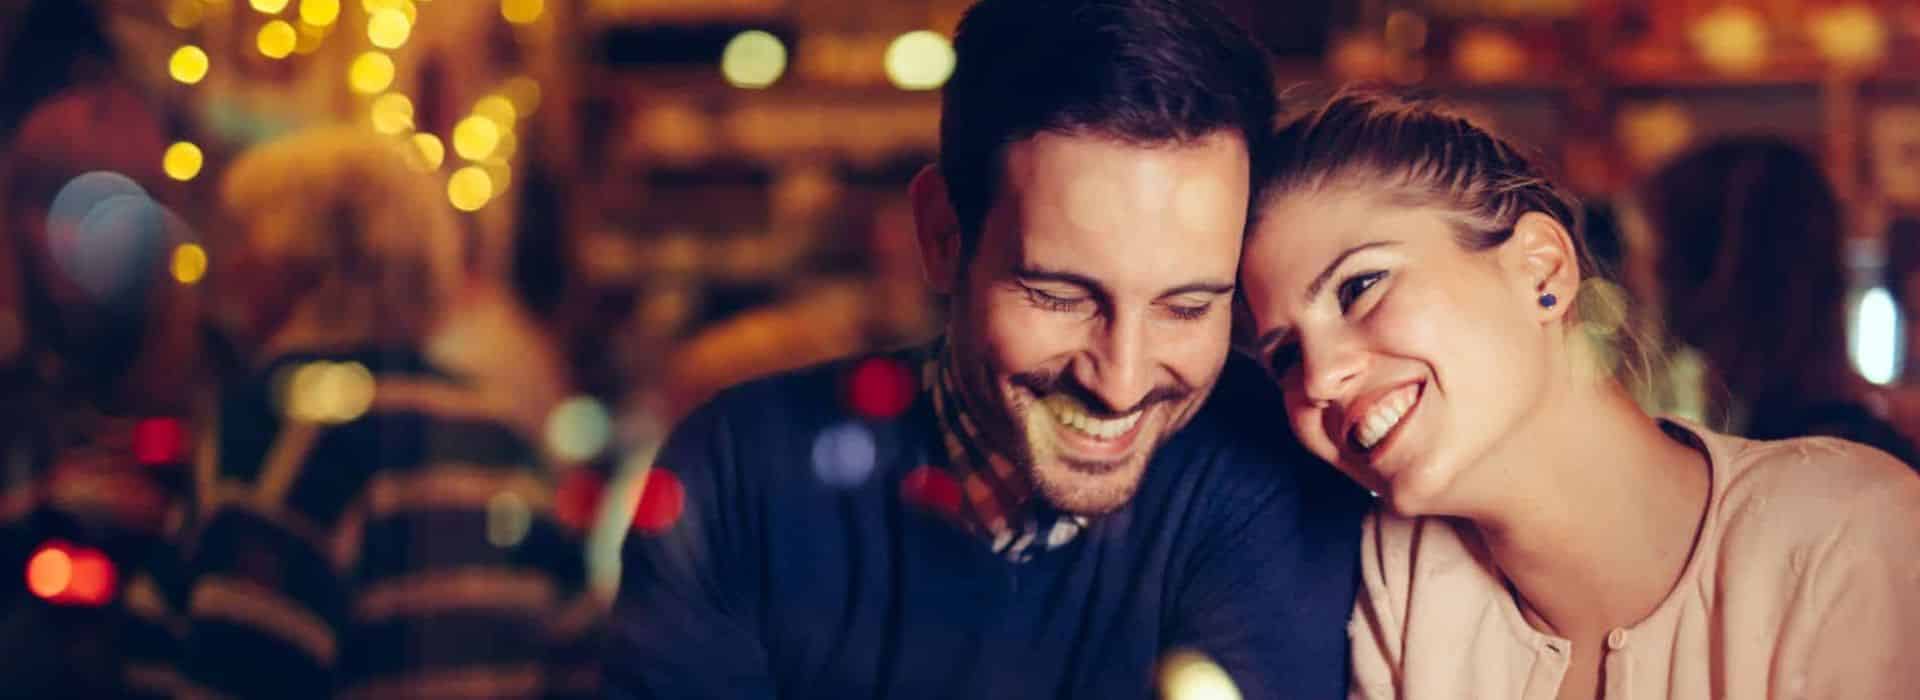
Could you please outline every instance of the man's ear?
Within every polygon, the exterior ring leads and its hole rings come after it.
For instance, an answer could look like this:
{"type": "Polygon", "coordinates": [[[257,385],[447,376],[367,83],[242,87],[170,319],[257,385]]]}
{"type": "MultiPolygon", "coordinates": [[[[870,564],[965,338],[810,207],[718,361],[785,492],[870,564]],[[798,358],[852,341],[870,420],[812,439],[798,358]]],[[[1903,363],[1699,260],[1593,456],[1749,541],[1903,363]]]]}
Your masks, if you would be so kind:
{"type": "Polygon", "coordinates": [[[1561,318],[1573,306],[1580,284],[1579,254],[1571,234],[1563,225],[1552,217],[1540,212],[1529,212],[1522,215],[1516,223],[1513,236],[1502,248],[1505,266],[1514,277],[1514,286],[1527,296],[1526,302],[1537,306],[1544,320],[1561,318]]]}
{"type": "Polygon", "coordinates": [[[945,180],[936,165],[929,165],[922,168],[913,179],[909,188],[913,207],[916,235],[920,250],[924,274],[932,290],[939,294],[951,294],[956,289],[960,266],[961,236],[957,216],[953,209],[945,180]]]}

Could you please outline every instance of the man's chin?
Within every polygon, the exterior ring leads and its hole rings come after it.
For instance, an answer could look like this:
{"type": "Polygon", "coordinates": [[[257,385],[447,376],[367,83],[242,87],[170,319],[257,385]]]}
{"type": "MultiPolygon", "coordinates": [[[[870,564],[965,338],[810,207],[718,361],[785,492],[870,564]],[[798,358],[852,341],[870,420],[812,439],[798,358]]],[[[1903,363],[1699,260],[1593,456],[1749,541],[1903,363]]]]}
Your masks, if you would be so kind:
{"type": "Polygon", "coordinates": [[[1096,516],[1113,512],[1128,504],[1137,491],[1144,476],[1147,459],[1140,455],[1132,455],[1122,460],[1103,462],[1062,458],[1034,467],[1033,480],[1040,494],[1056,509],[1073,515],[1096,516]]]}

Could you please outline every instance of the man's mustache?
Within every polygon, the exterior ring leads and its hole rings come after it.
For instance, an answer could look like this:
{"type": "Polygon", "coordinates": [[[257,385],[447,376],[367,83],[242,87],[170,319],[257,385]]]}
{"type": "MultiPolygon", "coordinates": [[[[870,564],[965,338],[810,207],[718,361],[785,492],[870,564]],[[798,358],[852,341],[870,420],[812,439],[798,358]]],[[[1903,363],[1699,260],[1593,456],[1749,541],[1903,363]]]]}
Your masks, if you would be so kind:
{"type": "Polygon", "coordinates": [[[1194,389],[1184,385],[1160,385],[1151,390],[1134,405],[1123,410],[1115,409],[1093,392],[1082,385],[1068,372],[1051,372],[1037,371],[1010,375],[1010,382],[1039,396],[1062,393],[1077,400],[1096,418],[1110,419],[1128,416],[1159,403],[1168,403],[1184,400],[1194,395],[1194,389]]]}

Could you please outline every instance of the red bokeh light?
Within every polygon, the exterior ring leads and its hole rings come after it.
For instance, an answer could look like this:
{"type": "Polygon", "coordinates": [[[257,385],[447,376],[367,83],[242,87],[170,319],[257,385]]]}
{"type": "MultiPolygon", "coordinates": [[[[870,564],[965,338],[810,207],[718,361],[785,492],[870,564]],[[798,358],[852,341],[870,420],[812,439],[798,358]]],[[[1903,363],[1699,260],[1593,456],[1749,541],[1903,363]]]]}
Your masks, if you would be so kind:
{"type": "Polygon", "coordinates": [[[633,527],[647,534],[660,534],[672,528],[682,516],[685,505],[685,490],[681,481],[674,472],[656,465],[649,470],[641,487],[640,495],[634,511],[633,527]]]}
{"type": "Polygon", "coordinates": [[[29,560],[26,571],[27,587],[36,596],[59,605],[103,606],[112,601],[116,591],[117,571],[112,561],[100,550],[87,547],[77,547],[61,540],[50,540],[39,548],[29,560]]]}
{"type": "Polygon", "coordinates": [[[72,581],[63,599],[57,602],[87,606],[102,606],[112,601],[117,583],[117,573],[113,562],[97,549],[83,548],[75,551],[72,556],[72,581]]]}
{"type": "Polygon", "coordinates": [[[67,593],[74,579],[74,564],[69,544],[58,541],[50,541],[39,548],[29,560],[26,571],[27,586],[30,592],[43,599],[52,600],[67,593]]]}
{"type": "Polygon", "coordinates": [[[565,526],[578,532],[588,530],[596,518],[605,490],[605,481],[598,473],[582,468],[574,471],[566,477],[556,491],[554,506],[555,517],[565,526]]]}
{"type": "Polygon", "coordinates": [[[914,373],[901,361],[887,357],[875,357],[859,362],[848,375],[845,388],[847,405],[856,415],[873,420],[893,419],[904,413],[914,400],[917,389],[914,373]]]}
{"type": "Polygon", "coordinates": [[[921,466],[910,472],[903,480],[901,486],[901,497],[909,504],[932,511],[944,517],[959,517],[961,504],[961,491],[957,480],[946,472],[931,466],[921,466]]]}
{"type": "Polygon", "coordinates": [[[161,465],[182,463],[186,458],[186,432],[181,420],[173,418],[149,418],[137,423],[134,430],[133,448],[137,461],[143,465],[161,465]]]}

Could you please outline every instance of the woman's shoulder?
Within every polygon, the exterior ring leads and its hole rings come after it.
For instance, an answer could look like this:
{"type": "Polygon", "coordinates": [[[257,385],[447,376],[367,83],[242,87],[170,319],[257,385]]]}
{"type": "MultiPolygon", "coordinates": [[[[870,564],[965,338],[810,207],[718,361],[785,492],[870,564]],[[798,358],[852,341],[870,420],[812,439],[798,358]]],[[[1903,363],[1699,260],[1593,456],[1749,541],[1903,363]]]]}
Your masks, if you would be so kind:
{"type": "Polygon", "coordinates": [[[1887,535],[1920,533],[1920,477],[1907,465],[1883,451],[1854,442],[1830,437],[1807,437],[1778,440],[1751,440],[1711,434],[1702,437],[1714,446],[1718,471],[1717,512],[1729,553],[1769,551],[1803,555],[1810,549],[1826,549],[1845,534],[1848,541],[1862,547],[1887,535]]]}

